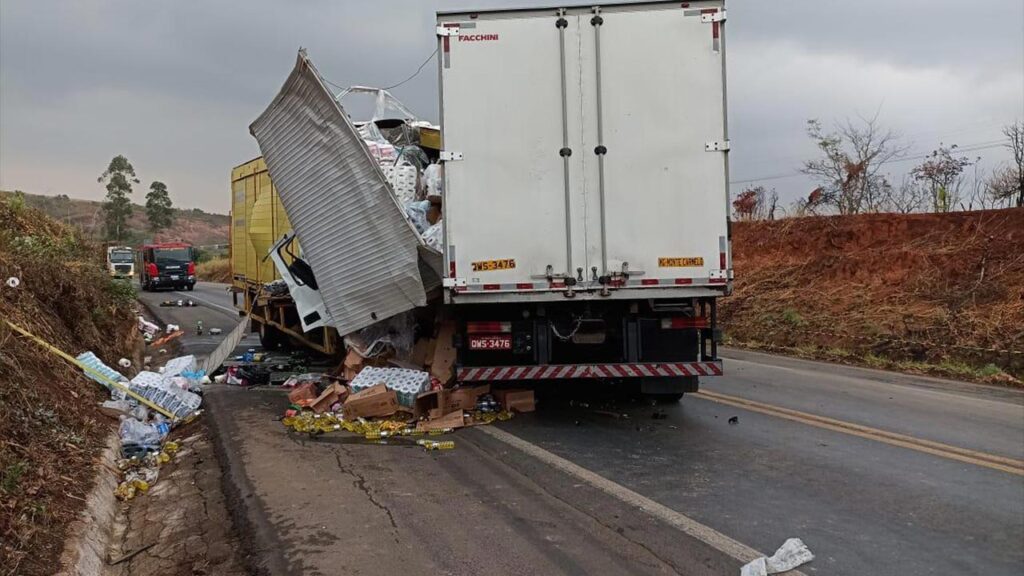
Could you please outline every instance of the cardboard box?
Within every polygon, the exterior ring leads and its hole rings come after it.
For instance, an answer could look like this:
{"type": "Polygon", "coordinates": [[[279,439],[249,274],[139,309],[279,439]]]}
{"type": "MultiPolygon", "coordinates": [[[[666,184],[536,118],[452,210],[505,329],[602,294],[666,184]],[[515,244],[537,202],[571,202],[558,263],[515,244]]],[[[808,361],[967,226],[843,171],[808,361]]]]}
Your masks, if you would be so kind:
{"type": "Polygon", "coordinates": [[[478,398],[482,395],[490,392],[490,386],[487,385],[472,387],[462,387],[448,391],[445,407],[447,412],[458,409],[465,410],[475,410],[478,398]]]}
{"type": "Polygon", "coordinates": [[[388,390],[384,384],[378,384],[348,396],[343,405],[343,414],[346,419],[353,419],[361,417],[386,416],[394,414],[398,409],[397,395],[394,391],[388,390]]]}
{"type": "Polygon", "coordinates": [[[335,403],[343,402],[349,393],[347,387],[336,383],[332,383],[325,389],[321,395],[314,400],[310,405],[314,412],[321,413],[329,411],[335,403]]]}
{"type": "Polygon", "coordinates": [[[431,419],[435,419],[440,418],[458,408],[457,406],[451,409],[448,408],[450,401],[449,397],[450,391],[445,389],[424,392],[418,395],[415,404],[414,415],[418,417],[425,417],[431,419]]]}
{"type": "Polygon", "coordinates": [[[422,420],[417,424],[416,428],[423,431],[438,430],[448,428],[454,429],[463,427],[465,423],[462,410],[459,410],[445,415],[440,418],[431,420],[422,420]]]}
{"type": "Polygon", "coordinates": [[[433,356],[436,344],[436,340],[432,338],[422,338],[415,343],[409,359],[410,363],[415,364],[421,368],[432,364],[433,360],[433,356]]]}
{"type": "Polygon", "coordinates": [[[506,389],[504,390],[496,390],[493,394],[505,410],[523,413],[527,412],[531,412],[535,410],[535,399],[533,390],[517,389],[506,389]]]}
{"type": "Polygon", "coordinates": [[[441,327],[438,335],[431,365],[431,375],[438,379],[442,385],[446,384],[452,380],[454,376],[454,372],[453,367],[456,360],[456,350],[454,346],[453,340],[455,332],[455,323],[447,320],[441,327]]]}
{"type": "Polygon", "coordinates": [[[351,381],[359,372],[365,364],[365,359],[363,358],[353,350],[349,350],[342,364],[342,376],[344,380],[351,381]]]}
{"type": "Polygon", "coordinates": [[[288,397],[290,403],[302,406],[306,405],[307,402],[315,400],[318,396],[315,382],[311,381],[306,381],[301,383],[289,392],[288,397]]]}

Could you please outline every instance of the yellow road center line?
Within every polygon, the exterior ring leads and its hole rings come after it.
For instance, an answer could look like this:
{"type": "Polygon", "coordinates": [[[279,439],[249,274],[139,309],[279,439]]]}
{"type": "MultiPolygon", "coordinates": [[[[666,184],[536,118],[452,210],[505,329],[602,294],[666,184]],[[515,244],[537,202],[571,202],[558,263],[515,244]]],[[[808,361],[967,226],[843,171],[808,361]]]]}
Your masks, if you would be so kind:
{"type": "Polygon", "coordinates": [[[949,459],[1002,471],[1017,475],[1024,476],[1024,461],[983,452],[963,448],[883,430],[817,415],[714,392],[704,390],[691,395],[702,399],[732,406],[821,428],[877,441],[949,459]]]}

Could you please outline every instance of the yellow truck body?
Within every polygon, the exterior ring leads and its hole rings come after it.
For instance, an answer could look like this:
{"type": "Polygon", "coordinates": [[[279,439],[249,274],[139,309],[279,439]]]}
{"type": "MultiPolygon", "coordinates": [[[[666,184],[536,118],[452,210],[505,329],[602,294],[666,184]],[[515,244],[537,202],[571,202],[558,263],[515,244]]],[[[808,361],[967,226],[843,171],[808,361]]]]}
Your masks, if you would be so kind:
{"type": "MultiPolygon", "coordinates": [[[[266,255],[273,244],[292,228],[286,212],[270,179],[265,162],[259,157],[236,167],[231,172],[232,201],[231,206],[231,263],[233,284],[235,288],[242,289],[248,284],[261,285],[280,278],[272,262],[266,255]]],[[[297,251],[297,246],[293,246],[293,251],[297,251]]]]}
{"type": "MultiPolygon", "coordinates": [[[[338,353],[340,339],[335,330],[319,328],[307,334],[302,331],[293,302],[288,296],[273,296],[262,290],[263,285],[281,278],[274,264],[267,256],[270,249],[284,234],[291,231],[291,225],[279,196],[270,178],[264,160],[260,157],[233,168],[231,174],[231,210],[230,255],[232,274],[232,288],[236,308],[249,315],[252,331],[259,332],[261,341],[268,350],[290,339],[303,345],[326,354],[338,353]]],[[[294,240],[290,247],[292,253],[299,254],[298,242],[294,240]]],[[[285,253],[284,261],[290,264],[291,258],[285,253]]]]}

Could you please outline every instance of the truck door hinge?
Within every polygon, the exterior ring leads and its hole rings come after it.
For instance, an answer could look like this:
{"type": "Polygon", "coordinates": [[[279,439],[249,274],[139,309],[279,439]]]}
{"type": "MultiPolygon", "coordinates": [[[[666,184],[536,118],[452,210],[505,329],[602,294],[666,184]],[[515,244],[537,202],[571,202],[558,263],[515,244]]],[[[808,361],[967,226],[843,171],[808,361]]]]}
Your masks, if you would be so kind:
{"type": "Polygon", "coordinates": [[[458,25],[451,25],[447,26],[440,26],[436,27],[436,36],[442,37],[459,36],[460,29],[458,25]]]}
{"type": "Polygon", "coordinates": [[[705,143],[705,150],[709,152],[720,151],[726,151],[730,150],[730,140],[725,140],[723,141],[709,141],[705,143]]]}
{"type": "Polygon", "coordinates": [[[723,9],[718,11],[710,13],[701,13],[701,21],[704,23],[709,23],[722,22],[726,21],[726,11],[723,9]]]}
{"type": "Polygon", "coordinates": [[[463,160],[463,153],[456,151],[441,151],[439,157],[441,161],[459,161],[463,160]]]}

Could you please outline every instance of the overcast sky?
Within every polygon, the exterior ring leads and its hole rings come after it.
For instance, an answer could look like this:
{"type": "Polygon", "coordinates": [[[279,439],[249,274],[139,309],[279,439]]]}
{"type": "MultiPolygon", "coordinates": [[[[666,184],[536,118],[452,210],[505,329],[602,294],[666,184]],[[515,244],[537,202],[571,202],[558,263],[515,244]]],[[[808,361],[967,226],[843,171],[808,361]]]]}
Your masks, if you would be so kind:
{"type": "MultiPolygon", "coordinates": [[[[407,77],[434,50],[434,10],[553,4],[528,0],[469,0],[451,3],[422,0],[355,1],[335,0],[250,0],[232,3],[193,0],[0,0],[0,188],[99,199],[105,192],[95,180],[114,154],[126,154],[144,182],[134,194],[140,204],[150,180],[167,182],[176,206],[227,212],[230,168],[260,154],[246,127],[266,107],[290,71],[297,47],[305,45],[324,76],[340,84],[389,85],[407,77]]],[[[990,144],[999,139],[1001,126],[1024,117],[1024,3],[1020,0],[856,0],[730,0],[728,5],[728,68],[732,179],[739,181],[758,178],[789,201],[812,187],[804,177],[763,178],[790,175],[815,149],[804,133],[805,120],[814,117],[827,121],[879,111],[880,122],[903,133],[914,145],[912,153],[927,153],[941,141],[963,145],[990,144]]],[[[394,91],[413,111],[432,121],[437,119],[436,76],[432,63],[418,77],[394,91]]],[[[977,151],[989,168],[1009,158],[1004,149],[993,148],[977,151]]],[[[914,162],[891,164],[894,180],[914,162]]]]}

